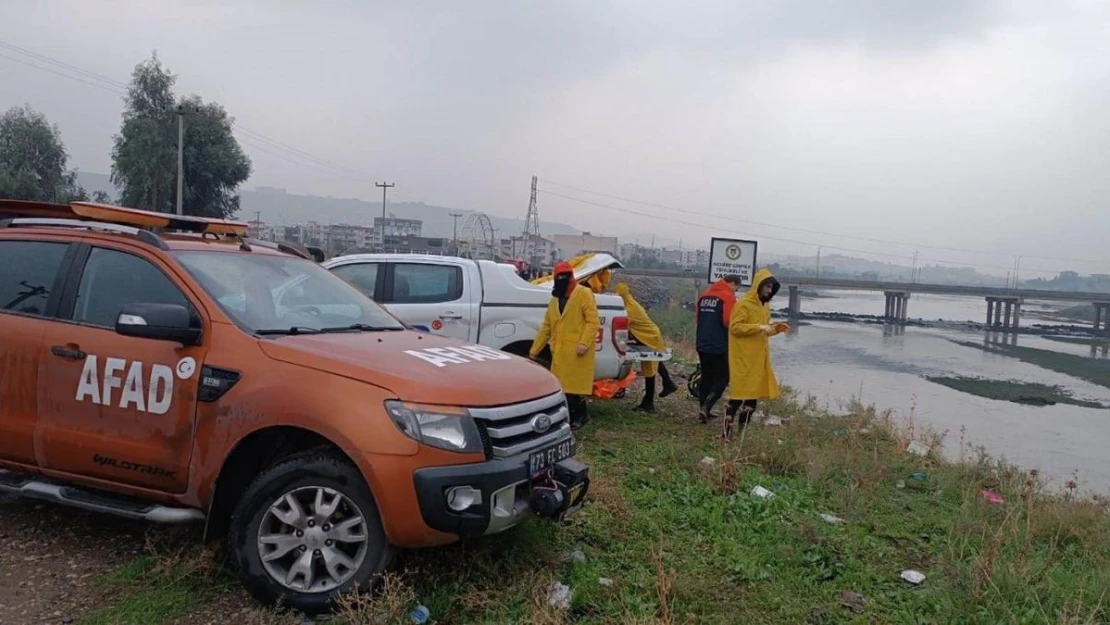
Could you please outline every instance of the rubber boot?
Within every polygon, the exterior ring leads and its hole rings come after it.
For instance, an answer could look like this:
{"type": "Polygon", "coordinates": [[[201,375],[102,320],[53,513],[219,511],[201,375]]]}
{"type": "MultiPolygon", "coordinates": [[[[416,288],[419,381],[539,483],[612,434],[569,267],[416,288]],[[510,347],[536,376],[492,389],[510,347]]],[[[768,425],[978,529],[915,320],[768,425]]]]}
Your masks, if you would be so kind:
{"type": "Polygon", "coordinates": [[[651,377],[645,378],[645,394],[640,404],[634,409],[638,411],[649,412],[654,412],[655,409],[654,404],[656,377],[651,377]]]}
{"type": "Polygon", "coordinates": [[[720,392],[711,391],[702,405],[700,413],[700,419],[701,423],[706,423],[710,420],[717,418],[712,413],[712,409],[721,396],[720,392]]]}
{"type": "Polygon", "coordinates": [[[678,387],[674,382],[664,364],[665,363],[659,363],[659,375],[663,382],[661,391],[659,395],[660,398],[664,398],[677,391],[678,387]]]}
{"type": "Polygon", "coordinates": [[[568,404],[571,420],[571,430],[579,430],[588,423],[589,419],[587,404],[585,398],[579,395],[570,395],[568,398],[568,404]]]}

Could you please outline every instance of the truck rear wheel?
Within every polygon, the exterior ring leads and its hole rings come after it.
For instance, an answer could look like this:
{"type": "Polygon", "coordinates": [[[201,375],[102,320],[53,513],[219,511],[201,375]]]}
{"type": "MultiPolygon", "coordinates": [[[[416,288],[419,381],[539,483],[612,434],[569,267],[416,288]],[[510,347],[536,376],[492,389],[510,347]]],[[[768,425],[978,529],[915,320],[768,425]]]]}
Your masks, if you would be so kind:
{"type": "Polygon", "coordinates": [[[347,461],[332,454],[316,451],[292,456],[263,471],[246,490],[234,511],[229,534],[229,549],[232,561],[248,591],[260,601],[269,605],[277,604],[310,614],[329,611],[336,595],[359,589],[367,589],[388,564],[392,551],[387,541],[373,496],[358,470],[347,461]]]}

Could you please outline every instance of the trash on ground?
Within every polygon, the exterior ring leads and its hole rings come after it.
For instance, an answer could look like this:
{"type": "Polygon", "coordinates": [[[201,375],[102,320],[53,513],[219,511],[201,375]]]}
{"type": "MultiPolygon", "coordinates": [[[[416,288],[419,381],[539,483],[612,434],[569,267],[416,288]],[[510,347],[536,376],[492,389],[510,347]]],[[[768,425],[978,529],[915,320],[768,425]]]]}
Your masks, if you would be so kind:
{"type": "Polygon", "coordinates": [[[762,422],[766,426],[782,426],[783,424],[782,420],[777,417],[768,417],[762,422]]]}
{"type": "Polygon", "coordinates": [[[584,553],[580,550],[574,550],[570,555],[570,560],[577,563],[583,563],[586,561],[586,557],[584,553]]]}
{"type": "Polygon", "coordinates": [[[921,472],[915,472],[909,476],[909,479],[920,481],[928,481],[928,474],[921,472]]]}
{"type": "Polygon", "coordinates": [[[573,596],[573,591],[570,587],[565,585],[560,582],[554,582],[551,588],[549,598],[549,605],[556,608],[565,610],[569,609],[573,596]]]}
{"type": "Polygon", "coordinates": [[[927,578],[924,574],[915,570],[904,570],[901,574],[901,578],[909,583],[917,585],[923,582],[927,578]]]}
{"type": "Polygon", "coordinates": [[[715,463],[715,459],[707,456],[700,461],[702,465],[711,466],[715,463]]]}
{"type": "Polygon", "coordinates": [[[982,489],[980,492],[981,497],[990,504],[999,505],[1004,503],[1003,497],[997,493],[987,489],[982,489]]]}
{"type": "Polygon", "coordinates": [[[819,516],[826,522],[833,525],[842,524],[846,522],[844,519],[837,516],[830,514],[824,513],[819,516]]]}
{"type": "Polygon", "coordinates": [[[425,605],[417,605],[410,613],[410,617],[413,623],[421,625],[427,622],[430,617],[430,611],[425,605]]]}
{"type": "Polygon", "coordinates": [[[862,428],[859,430],[859,434],[863,435],[867,435],[870,434],[871,430],[870,428],[862,428]]]}
{"type": "Polygon", "coordinates": [[[906,484],[904,480],[899,480],[896,484],[896,488],[900,489],[904,489],[906,486],[906,484]]]}
{"type": "Polygon", "coordinates": [[[602,577],[598,578],[598,582],[601,586],[608,587],[612,587],[615,583],[613,579],[602,577]]]}
{"type": "Polygon", "coordinates": [[[774,493],[761,486],[756,485],[751,492],[751,496],[756,496],[762,498],[770,498],[775,496],[774,493]]]}
{"type": "Polygon", "coordinates": [[[865,602],[865,598],[861,594],[846,590],[841,592],[841,602],[843,606],[853,611],[859,611],[863,606],[865,602]]]}
{"type": "Polygon", "coordinates": [[[920,456],[926,456],[931,451],[930,447],[918,441],[913,441],[907,446],[907,451],[912,454],[920,456]]]}
{"type": "Polygon", "coordinates": [[[648,468],[648,473],[653,475],[656,474],[656,469],[652,468],[648,468]]]}

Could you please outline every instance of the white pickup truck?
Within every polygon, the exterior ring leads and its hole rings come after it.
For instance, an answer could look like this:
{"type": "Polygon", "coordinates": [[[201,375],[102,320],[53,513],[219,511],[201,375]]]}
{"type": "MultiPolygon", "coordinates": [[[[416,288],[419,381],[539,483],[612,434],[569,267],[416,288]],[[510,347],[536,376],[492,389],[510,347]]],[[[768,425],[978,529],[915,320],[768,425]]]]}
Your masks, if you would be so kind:
{"type": "MultiPolygon", "coordinates": [[[[322,265],[383,305],[400,320],[419,330],[464,340],[526,357],[542,322],[551,297],[549,286],[538,286],[520,278],[511,264],[446,256],[401,254],[354,254],[325,260],[322,265]]],[[[601,325],[596,341],[595,380],[622,379],[631,371],[632,363],[628,356],[628,318],[622,299],[617,295],[599,294],[596,298],[601,325]]],[[[622,265],[614,258],[606,255],[575,272],[580,281],[603,266],[618,268],[622,265]]]]}

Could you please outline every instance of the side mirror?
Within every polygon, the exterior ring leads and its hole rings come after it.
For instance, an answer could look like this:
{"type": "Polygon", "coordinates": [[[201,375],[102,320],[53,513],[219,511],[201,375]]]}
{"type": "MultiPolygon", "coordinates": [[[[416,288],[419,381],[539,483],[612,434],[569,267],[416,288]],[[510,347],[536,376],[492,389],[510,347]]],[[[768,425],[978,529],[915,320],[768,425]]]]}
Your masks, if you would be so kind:
{"type": "Polygon", "coordinates": [[[194,326],[190,311],[182,305],[153,303],[129,303],[122,308],[117,318],[115,329],[118,334],[127,336],[177,342],[187,346],[199,345],[202,337],[202,328],[194,326]]]}

